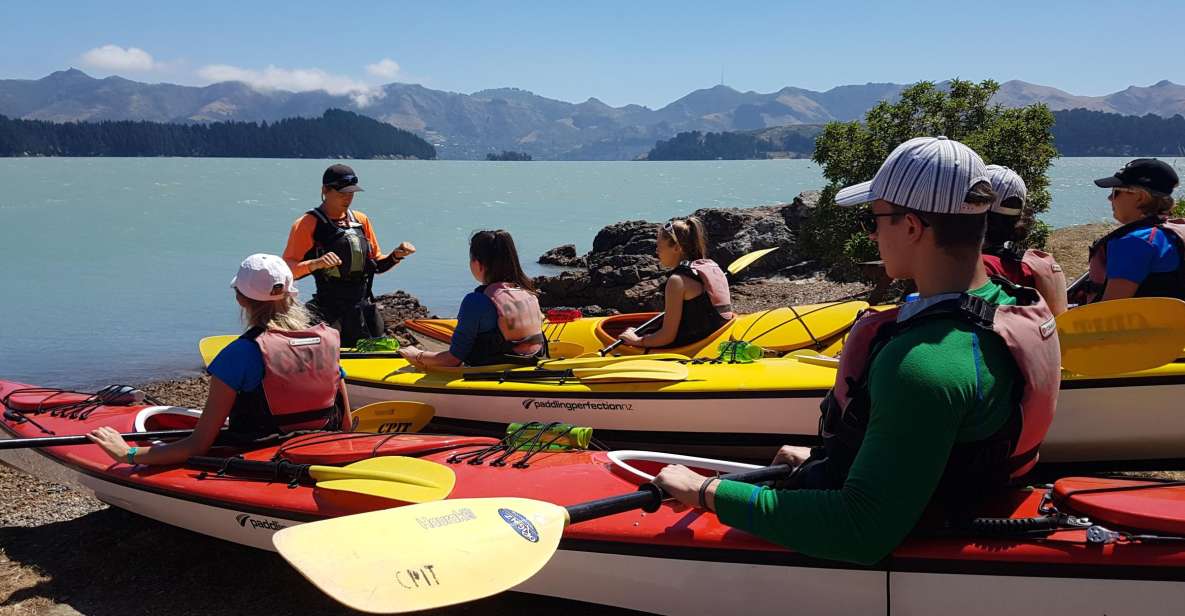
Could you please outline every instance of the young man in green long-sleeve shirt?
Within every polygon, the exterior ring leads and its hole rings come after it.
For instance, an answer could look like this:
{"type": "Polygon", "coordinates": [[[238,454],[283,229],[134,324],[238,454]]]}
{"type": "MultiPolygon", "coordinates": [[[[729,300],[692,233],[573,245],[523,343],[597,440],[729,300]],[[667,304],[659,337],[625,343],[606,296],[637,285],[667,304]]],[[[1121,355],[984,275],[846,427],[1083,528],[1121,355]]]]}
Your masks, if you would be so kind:
{"type": "Polygon", "coordinates": [[[1060,376],[1056,337],[1051,334],[1052,315],[1035,294],[987,278],[980,256],[986,213],[993,197],[983,160],[965,145],[942,137],[912,139],[895,149],[872,181],[846,188],[836,198],[837,205],[871,204],[863,216],[891,277],[916,281],[921,299],[902,308],[884,335],[872,339],[863,351],[845,349],[839,374],[860,375],[855,387],[839,378],[829,402],[840,417],[863,404],[860,434],[835,448],[783,447],[773,461],[798,467],[792,481],[799,489],[775,489],[725,480],[707,479],[679,465],[667,466],[655,481],[684,504],[715,510],[721,521],[811,556],[869,564],[888,556],[917,523],[938,488],[956,478],[965,492],[992,486],[975,485],[981,477],[1006,478],[1017,468],[1031,466],[1036,451],[1015,451],[1015,442],[1044,438],[1060,376]],[[1041,332],[1029,338],[1033,353],[1011,349],[1002,336],[963,317],[934,310],[936,306],[969,305],[992,315],[1021,301],[1034,304],[1027,316],[1041,332]],[[1011,453],[992,459],[994,468],[955,469],[951,453],[1007,442],[1011,453]],[[1020,389],[1025,390],[1025,410],[1017,402],[1020,389]],[[867,364],[844,371],[846,362],[867,364]]]}

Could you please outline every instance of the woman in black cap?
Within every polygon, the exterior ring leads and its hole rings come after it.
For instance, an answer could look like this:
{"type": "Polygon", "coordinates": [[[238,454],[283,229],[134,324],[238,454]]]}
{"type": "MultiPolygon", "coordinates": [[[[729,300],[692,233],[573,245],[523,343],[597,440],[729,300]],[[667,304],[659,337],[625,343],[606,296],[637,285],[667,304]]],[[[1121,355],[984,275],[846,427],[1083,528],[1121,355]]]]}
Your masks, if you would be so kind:
{"type": "Polygon", "coordinates": [[[1071,288],[1071,300],[1080,303],[1149,296],[1173,297],[1185,300],[1185,220],[1169,218],[1174,203],[1172,192],[1179,183],[1177,174],[1171,166],[1159,159],[1134,159],[1112,176],[1096,180],[1095,185],[1112,189],[1109,197],[1114,217],[1122,226],[1097,241],[1090,247],[1090,262],[1087,276],[1071,288]]]}
{"type": "Polygon", "coordinates": [[[298,279],[312,273],[316,283],[316,292],[306,305],[316,316],[340,331],[342,346],[351,347],[361,338],[383,336],[385,325],[373,301],[371,286],[374,274],[387,272],[405,257],[415,252],[415,248],[410,242],[403,242],[388,255],[383,255],[368,217],[362,213],[350,208],[354,194],[363,190],[353,169],[347,165],[335,164],[324,171],[321,192],[322,204],[306,213],[293,224],[283,257],[298,279]]]}

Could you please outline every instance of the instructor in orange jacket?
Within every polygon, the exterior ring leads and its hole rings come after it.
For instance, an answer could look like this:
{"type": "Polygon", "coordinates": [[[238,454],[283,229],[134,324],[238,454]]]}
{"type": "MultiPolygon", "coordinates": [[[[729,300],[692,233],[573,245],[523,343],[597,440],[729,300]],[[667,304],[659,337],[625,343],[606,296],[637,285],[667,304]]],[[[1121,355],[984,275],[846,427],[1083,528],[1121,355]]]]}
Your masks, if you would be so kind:
{"type": "Polygon", "coordinates": [[[334,164],[323,173],[320,205],[308,211],[293,224],[283,257],[298,279],[312,273],[316,284],[316,291],[307,306],[315,316],[339,330],[343,347],[352,347],[360,338],[382,336],[386,325],[373,301],[372,283],[374,275],[386,272],[416,250],[410,242],[403,242],[389,254],[383,256],[369,219],[361,212],[350,209],[354,194],[363,190],[353,169],[347,165],[334,164]]]}

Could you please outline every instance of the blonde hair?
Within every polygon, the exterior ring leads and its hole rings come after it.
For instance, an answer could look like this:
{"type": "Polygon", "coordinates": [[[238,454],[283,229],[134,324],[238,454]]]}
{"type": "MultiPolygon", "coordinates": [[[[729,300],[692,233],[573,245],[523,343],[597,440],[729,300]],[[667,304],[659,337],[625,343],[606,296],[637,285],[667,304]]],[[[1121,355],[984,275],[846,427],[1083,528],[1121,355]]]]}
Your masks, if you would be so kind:
{"type": "Polygon", "coordinates": [[[295,331],[308,328],[312,320],[311,316],[305,306],[290,296],[286,295],[281,299],[270,301],[258,301],[244,295],[236,289],[235,291],[241,303],[243,319],[249,327],[259,327],[289,331],[295,331]]]}
{"type": "Polygon", "coordinates": [[[1141,212],[1144,216],[1165,215],[1169,214],[1175,205],[1175,203],[1171,195],[1163,195],[1155,193],[1143,187],[1137,186],[1130,186],[1126,188],[1138,191],[1143,194],[1146,198],[1142,200],[1138,207],[1141,212]]]}
{"type": "Polygon", "coordinates": [[[679,246],[682,250],[684,258],[689,261],[707,258],[706,234],[703,222],[697,217],[693,216],[685,219],[676,219],[667,223],[659,229],[659,238],[668,242],[679,246]]]}

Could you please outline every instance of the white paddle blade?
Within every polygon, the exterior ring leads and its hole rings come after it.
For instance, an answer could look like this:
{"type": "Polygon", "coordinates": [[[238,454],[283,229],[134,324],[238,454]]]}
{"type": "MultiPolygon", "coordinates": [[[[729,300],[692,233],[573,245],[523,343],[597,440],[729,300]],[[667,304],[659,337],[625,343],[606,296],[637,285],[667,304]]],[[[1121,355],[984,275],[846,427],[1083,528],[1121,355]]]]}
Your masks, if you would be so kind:
{"type": "Polygon", "coordinates": [[[552,504],[523,498],[484,498],[447,500],[330,519],[286,528],[273,535],[273,543],[281,555],[320,590],[350,608],[370,613],[391,614],[437,608],[487,597],[514,587],[539,571],[556,551],[567,520],[566,509],[552,504]]]}

